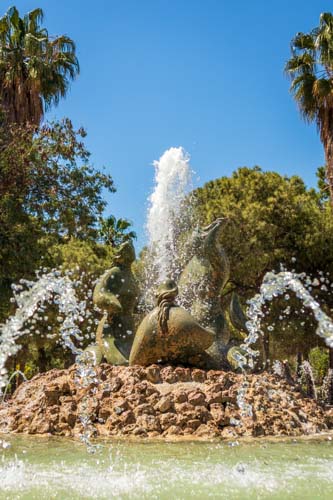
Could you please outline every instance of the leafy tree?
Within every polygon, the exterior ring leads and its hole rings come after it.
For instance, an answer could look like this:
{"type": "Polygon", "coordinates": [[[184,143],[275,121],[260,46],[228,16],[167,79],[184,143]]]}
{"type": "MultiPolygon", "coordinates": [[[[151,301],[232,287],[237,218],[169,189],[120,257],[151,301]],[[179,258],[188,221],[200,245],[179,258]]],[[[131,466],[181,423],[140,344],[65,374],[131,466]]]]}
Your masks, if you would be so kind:
{"type": "MultiPolygon", "coordinates": [[[[265,273],[272,270],[279,271],[282,265],[297,272],[304,272],[315,277],[320,270],[325,280],[328,272],[333,277],[333,219],[330,207],[314,189],[307,189],[303,181],[297,176],[285,177],[273,172],[264,172],[258,167],[251,168],[243,167],[234,172],[230,178],[224,177],[210,182],[193,192],[194,210],[201,225],[206,225],[218,217],[225,216],[231,220],[225,228],[222,241],[230,260],[231,274],[226,290],[226,304],[230,292],[236,289],[244,302],[258,291],[265,273]]],[[[315,323],[312,316],[307,312],[303,314],[298,300],[292,296],[289,301],[282,299],[273,303],[267,313],[266,326],[273,325],[272,333],[266,329],[272,341],[271,346],[278,355],[290,356],[301,350],[306,356],[311,348],[324,343],[314,333],[315,323]]],[[[327,313],[331,314],[333,303],[330,288],[327,284],[328,291],[321,290],[321,286],[313,287],[311,293],[318,297],[327,313]]]]}
{"type": "Polygon", "coordinates": [[[67,36],[50,37],[46,28],[41,27],[43,19],[43,11],[38,7],[21,18],[16,7],[11,7],[4,16],[0,18],[0,101],[9,123],[32,124],[39,125],[46,109],[59,102],[60,98],[65,96],[71,82],[79,72],[79,65],[76,55],[74,42],[67,36]]]}
{"type": "Polygon", "coordinates": [[[318,188],[320,193],[321,199],[324,202],[329,200],[329,188],[326,177],[326,166],[321,166],[317,169],[316,176],[317,174],[318,184],[318,188]]]}
{"type": "Polygon", "coordinates": [[[325,350],[319,347],[316,347],[310,351],[309,356],[309,360],[314,371],[315,376],[317,383],[321,384],[323,380],[325,375],[327,372],[329,363],[327,350],[325,350]]]}
{"type": "Polygon", "coordinates": [[[87,241],[71,238],[69,241],[55,244],[49,250],[50,263],[56,267],[60,267],[65,271],[72,271],[74,278],[82,278],[82,273],[90,279],[93,280],[100,276],[108,267],[112,266],[112,262],[114,254],[114,249],[108,245],[97,243],[93,241],[87,241]]]}
{"type": "Polygon", "coordinates": [[[279,270],[281,262],[289,266],[293,259],[295,270],[315,273],[320,269],[325,272],[333,270],[333,254],[331,245],[333,236],[333,219],[327,205],[321,202],[319,194],[313,189],[307,189],[302,179],[296,176],[286,177],[274,172],[263,172],[260,167],[249,168],[243,167],[235,171],[230,178],[224,177],[208,182],[203,188],[199,188],[193,193],[194,209],[201,224],[208,224],[217,217],[225,216],[230,218],[230,222],[225,229],[224,243],[231,260],[232,275],[231,279],[235,286],[247,292],[252,292],[258,288],[265,273],[273,269],[279,270]]]}
{"type": "Polygon", "coordinates": [[[97,234],[97,225],[100,217],[106,205],[103,195],[103,190],[115,191],[111,176],[95,169],[88,163],[90,154],[82,141],[86,134],[83,128],[76,131],[68,118],[63,120],[44,125],[31,139],[28,128],[14,127],[10,135],[11,141],[0,152],[0,184],[1,206],[6,204],[15,208],[15,212],[20,208],[25,214],[33,218],[45,233],[67,238],[74,237],[81,239],[86,238],[95,238],[97,234]]]}
{"type": "Polygon", "coordinates": [[[118,246],[124,242],[129,240],[136,239],[136,232],[127,230],[132,226],[131,222],[126,219],[120,218],[118,220],[112,215],[107,218],[101,219],[100,223],[100,227],[99,234],[102,241],[106,244],[111,245],[113,248],[118,246]]]}
{"type": "Polygon", "coordinates": [[[291,56],[286,65],[285,69],[292,79],[291,91],[305,120],[310,122],[314,121],[318,127],[325,152],[326,160],[326,176],[330,193],[331,202],[333,206],[333,81],[332,77],[333,71],[333,15],[329,13],[321,13],[319,25],[308,33],[298,33],[291,42],[291,56]]]}
{"type": "Polygon", "coordinates": [[[75,131],[69,119],[43,126],[36,135],[32,135],[29,127],[12,126],[10,130],[0,130],[5,136],[2,148],[0,135],[0,297],[1,307],[6,308],[9,284],[23,277],[30,277],[42,262],[48,259],[48,250],[52,245],[63,243],[72,239],[94,241],[98,234],[98,223],[106,204],[103,196],[104,190],[115,191],[111,176],[94,169],[89,163],[89,154],[81,139],[86,135],[83,129],[75,131]]]}

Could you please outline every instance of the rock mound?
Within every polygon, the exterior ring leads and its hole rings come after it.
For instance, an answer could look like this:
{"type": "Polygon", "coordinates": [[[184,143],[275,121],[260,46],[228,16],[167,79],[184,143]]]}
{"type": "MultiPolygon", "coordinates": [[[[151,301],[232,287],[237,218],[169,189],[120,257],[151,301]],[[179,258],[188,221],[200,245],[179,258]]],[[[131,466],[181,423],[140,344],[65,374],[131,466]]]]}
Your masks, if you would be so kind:
{"type": "Polygon", "coordinates": [[[239,391],[244,385],[244,376],[229,372],[152,365],[146,368],[136,366],[126,367],[103,364],[97,368],[100,383],[94,387],[79,389],[75,383],[76,373],[75,365],[67,370],[54,370],[38,375],[18,388],[11,399],[0,406],[0,432],[61,435],[71,437],[78,436],[83,429],[79,417],[81,404],[88,392],[94,393],[89,400],[89,412],[98,437],[116,437],[135,436],[155,438],[171,438],[177,436],[189,436],[195,438],[234,438],[242,436],[296,436],[319,433],[333,427],[333,417],[314,401],[303,397],[299,388],[274,375],[266,373],[248,375],[246,379],[247,387],[244,399],[245,405],[240,404],[239,391]]]}

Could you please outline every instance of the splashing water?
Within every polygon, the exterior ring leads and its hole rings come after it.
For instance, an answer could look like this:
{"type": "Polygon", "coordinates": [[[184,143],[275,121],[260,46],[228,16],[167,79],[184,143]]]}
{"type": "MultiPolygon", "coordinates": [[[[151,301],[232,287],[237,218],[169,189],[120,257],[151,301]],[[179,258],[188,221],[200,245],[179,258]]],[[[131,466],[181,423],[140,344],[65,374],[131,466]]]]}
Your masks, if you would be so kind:
{"type": "MultiPolygon", "coordinates": [[[[312,296],[301,281],[307,276],[303,273],[299,274],[287,271],[283,271],[278,273],[272,272],[267,273],[260,288],[260,292],[248,301],[249,306],[246,313],[250,320],[246,324],[249,334],[241,347],[246,351],[249,356],[248,364],[253,367],[253,358],[259,353],[251,349],[250,345],[255,343],[259,337],[263,332],[261,328],[261,322],[264,315],[263,309],[266,303],[281,295],[285,294],[286,300],[290,297],[286,292],[290,291],[295,293],[296,297],[302,301],[305,308],[310,309],[318,323],[316,334],[325,340],[328,347],[333,347],[333,323],[329,316],[321,309],[319,304],[312,296]]],[[[244,363],[243,359],[240,363],[244,363]]]]}
{"type": "MultiPolygon", "coordinates": [[[[61,322],[59,330],[61,341],[64,347],[69,349],[76,357],[77,369],[75,381],[79,388],[85,388],[97,384],[97,376],[93,364],[93,360],[75,344],[82,342],[83,338],[78,324],[84,320],[86,305],[86,301],[78,301],[75,291],[75,285],[67,275],[61,275],[60,271],[55,270],[39,275],[36,281],[20,280],[20,285],[14,285],[14,299],[18,305],[15,314],[8,319],[5,324],[0,325],[0,390],[8,385],[8,375],[5,366],[7,359],[17,353],[21,347],[16,341],[25,334],[31,333],[29,329],[24,329],[25,324],[39,309],[43,303],[53,303],[58,306],[61,322]]],[[[79,414],[79,418],[83,426],[83,431],[80,439],[87,444],[90,451],[94,451],[90,441],[94,431],[88,409],[88,395],[82,399],[79,414]]]]}
{"type": "Polygon", "coordinates": [[[187,194],[192,189],[192,173],[189,162],[189,156],[182,147],[177,148],[173,147],[166,151],[159,160],[154,162],[155,172],[155,187],[153,192],[149,198],[150,205],[147,218],[147,227],[149,246],[153,250],[154,258],[154,264],[157,274],[158,283],[171,276],[175,257],[176,250],[175,241],[178,228],[177,226],[180,215],[184,216],[184,212],[182,204],[187,194]]]}
{"type": "Polygon", "coordinates": [[[312,367],[310,363],[310,362],[305,360],[302,364],[301,369],[301,374],[300,383],[306,387],[306,393],[307,397],[315,399],[317,399],[317,394],[312,367]]]}
{"type": "Polygon", "coordinates": [[[283,378],[285,374],[284,371],[284,367],[283,363],[279,360],[275,360],[273,363],[272,367],[272,371],[273,373],[281,378],[283,378]]]}
{"type": "MultiPolygon", "coordinates": [[[[264,315],[263,309],[267,302],[271,302],[275,298],[284,294],[287,300],[290,296],[285,292],[292,291],[303,303],[304,307],[311,310],[318,323],[316,334],[323,338],[329,347],[333,347],[333,323],[326,313],[323,312],[318,302],[316,301],[305,287],[302,281],[306,276],[304,273],[300,274],[286,271],[282,271],[278,273],[270,272],[265,275],[259,293],[248,301],[247,315],[249,320],[246,324],[249,333],[244,342],[240,347],[246,352],[247,356],[237,352],[232,354],[243,374],[243,382],[238,390],[237,401],[242,416],[252,416],[252,406],[246,402],[246,397],[248,386],[246,375],[246,367],[254,368],[254,359],[258,356],[258,351],[253,350],[250,346],[255,343],[263,332],[261,328],[261,322],[264,315]]],[[[275,364],[274,371],[278,370],[279,367],[275,364]]]]}
{"type": "Polygon", "coordinates": [[[5,390],[1,394],[2,389],[0,389],[1,398],[0,401],[2,404],[5,399],[12,380],[15,377],[21,376],[24,382],[28,380],[25,375],[21,370],[15,370],[11,375],[5,388],[5,390]]]}
{"type": "Polygon", "coordinates": [[[245,374],[244,373],[244,378],[242,384],[241,384],[237,394],[237,404],[240,410],[240,413],[241,417],[252,417],[253,415],[253,409],[251,404],[247,403],[246,399],[246,395],[249,387],[249,384],[245,374]]]}

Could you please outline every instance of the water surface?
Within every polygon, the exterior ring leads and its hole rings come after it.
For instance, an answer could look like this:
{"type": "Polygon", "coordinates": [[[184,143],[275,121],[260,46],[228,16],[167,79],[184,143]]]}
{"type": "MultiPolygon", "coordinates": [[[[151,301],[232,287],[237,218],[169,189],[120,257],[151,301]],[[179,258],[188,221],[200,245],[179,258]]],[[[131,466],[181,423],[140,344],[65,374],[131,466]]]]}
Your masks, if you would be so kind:
{"type": "Polygon", "coordinates": [[[0,499],[108,499],[112,498],[125,499],[219,499],[329,499],[333,499],[333,442],[330,437],[320,442],[312,441],[264,442],[266,441],[220,443],[182,442],[175,443],[149,442],[120,442],[104,444],[95,454],[88,454],[84,445],[69,440],[57,438],[39,438],[31,436],[2,436],[11,446],[0,451],[0,499]]]}

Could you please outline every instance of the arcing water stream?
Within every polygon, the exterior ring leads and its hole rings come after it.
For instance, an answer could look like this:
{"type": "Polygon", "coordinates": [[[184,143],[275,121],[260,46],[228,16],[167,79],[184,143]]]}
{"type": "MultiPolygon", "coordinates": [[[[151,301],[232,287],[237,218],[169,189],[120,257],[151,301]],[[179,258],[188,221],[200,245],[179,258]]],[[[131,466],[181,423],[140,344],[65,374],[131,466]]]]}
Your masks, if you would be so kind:
{"type": "Polygon", "coordinates": [[[31,332],[23,329],[27,320],[32,317],[43,303],[51,303],[54,301],[58,306],[62,318],[64,318],[60,326],[60,333],[62,340],[64,346],[70,349],[73,354],[78,355],[82,353],[73,341],[82,341],[81,330],[78,325],[82,320],[85,313],[85,302],[80,302],[77,300],[73,283],[68,276],[62,276],[58,270],[44,274],[40,274],[36,282],[25,280],[21,280],[21,284],[17,286],[14,295],[17,306],[15,314],[9,318],[1,328],[0,351],[0,387],[4,387],[7,383],[7,372],[5,368],[5,363],[9,356],[14,356],[21,347],[15,342],[23,335],[31,332]]]}
{"type": "Polygon", "coordinates": [[[260,288],[260,292],[248,301],[247,315],[249,320],[246,324],[249,334],[241,347],[249,354],[249,363],[253,365],[253,358],[257,353],[250,348],[250,345],[255,343],[262,333],[261,322],[264,315],[263,309],[266,303],[270,302],[280,295],[285,295],[289,291],[295,293],[296,297],[300,299],[304,307],[312,312],[318,323],[316,334],[325,340],[326,345],[333,348],[333,323],[329,316],[322,310],[319,304],[305,287],[302,280],[307,277],[303,274],[297,274],[293,272],[283,271],[278,273],[270,272],[265,275],[263,282],[260,288]]]}
{"type": "MultiPolygon", "coordinates": [[[[57,270],[42,274],[38,273],[36,281],[21,280],[20,285],[14,286],[14,296],[17,306],[15,314],[8,319],[4,325],[0,325],[0,390],[8,385],[7,371],[5,365],[8,358],[15,355],[21,347],[17,342],[23,335],[31,333],[29,329],[24,329],[27,321],[40,311],[44,304],[56,304],[59,312],[58,320],[60,324],[59,333],[63,347],[69,349],[76,358],[77,368],[77,375],[76,380],[78,387],[86,388],[97,383],[97,377],[92,361],[77,344],[81,343],[83,339],[79,325],[83,320],[86,314],[86,301],[78,301],[74,287],[79,284],[70,280],[69,275],[63,275],[57,270]]],[[[89,450],[93,451],[90,440],[94,430],[88,410],[88,399],[83,397],[79,411],[79,417],[83,427],[81,438],[87,445],[89,450]]]]}

